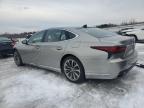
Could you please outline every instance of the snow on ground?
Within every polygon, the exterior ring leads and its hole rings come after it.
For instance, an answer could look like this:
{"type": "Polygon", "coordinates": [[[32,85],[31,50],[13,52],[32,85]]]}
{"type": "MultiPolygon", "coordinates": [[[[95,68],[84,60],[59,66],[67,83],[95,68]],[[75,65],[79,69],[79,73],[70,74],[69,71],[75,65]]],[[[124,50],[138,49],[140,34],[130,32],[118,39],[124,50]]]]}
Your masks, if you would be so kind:
{"type": "MultiPolygon", "coordinates": [[[[0,108],[82,108],[137,108],[141,108],[144,104],[144,69],[136,67],[134,68],[126,75],[124,77],[113,80],[89,80],[82,84],[75,84],[71,83],[65,79],[62,75],[55,72],[50,72],[50,71],[29,66],[18,67],[15,65],[12,57],[4,59],[0,58],[0,108]]],[[[144,44],[137,44],[136,47],[139,53],[139,61],[144,64],[144,44]]]]}

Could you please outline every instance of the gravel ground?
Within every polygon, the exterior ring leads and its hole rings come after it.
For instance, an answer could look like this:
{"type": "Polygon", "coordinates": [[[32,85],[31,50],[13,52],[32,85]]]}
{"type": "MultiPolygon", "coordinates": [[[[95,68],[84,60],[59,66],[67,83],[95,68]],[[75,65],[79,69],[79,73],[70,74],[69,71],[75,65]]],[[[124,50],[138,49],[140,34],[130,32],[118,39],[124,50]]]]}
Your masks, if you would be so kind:
{"type": "MultiPolygon", "coordinates": [[[[89,80],[82,84],[74,84],[69,82],[60,74],[46,70],[40,69],[33,67],[28,66],[18,67],[15,65],[12,57],[4,58],[5,59],[0,58],[0,108],[141,108],[144,104],[144,69],[135,67],[126,75],[120,78],[113,80],[89,80]]],[[[139,62],[144,63],[144,45],[138,43],[136,48],[139,53],[139,62]]]]}

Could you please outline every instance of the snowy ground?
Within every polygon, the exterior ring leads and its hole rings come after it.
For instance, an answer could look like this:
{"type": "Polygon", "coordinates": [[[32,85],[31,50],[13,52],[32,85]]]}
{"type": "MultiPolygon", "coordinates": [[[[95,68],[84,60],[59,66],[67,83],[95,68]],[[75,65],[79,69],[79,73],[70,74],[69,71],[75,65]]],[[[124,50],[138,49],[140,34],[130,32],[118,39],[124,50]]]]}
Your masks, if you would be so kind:
{"type": "MultiPolygon", "coordinates": [[[[0,58],[0,108],[142,108],[144,105],[144,69],[136,67],[131,70],[127,75],[121,78],[113,80],[89,80],[82,84],[74,84],[67,81],[62,75],[52,72],[46,70],[40,69],[34,67],[26,66],[22,67],[18,67],[15,65],[12,57],[4,59],[0,58]]],[[[139,62],[144,63],[144,44],[137,44],[137,49],[139,53],[139,62]]]]}

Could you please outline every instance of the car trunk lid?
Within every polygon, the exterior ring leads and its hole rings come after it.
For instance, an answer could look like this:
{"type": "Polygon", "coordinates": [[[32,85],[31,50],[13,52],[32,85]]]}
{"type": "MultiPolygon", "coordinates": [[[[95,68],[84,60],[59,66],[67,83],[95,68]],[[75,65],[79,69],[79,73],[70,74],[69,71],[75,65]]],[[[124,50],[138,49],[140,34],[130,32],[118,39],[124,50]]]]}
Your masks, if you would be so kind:
{"type": "Polygon", "coordinates": [[[125,58],[132,55],[134,53],[135,47],[135,39],[131,37],[121,36],[117,35],[119,36],[114,36],[108,37],[98,38],[100,42],[104,43],[108,43],[110,46],[110,44],[113,45],[122,45],[126,47],[126,48],[125,52],[120,53],[122,54],[114,54],[116,56],[117,55],[119,57],[121,55],[121,58],[125,58]]]}

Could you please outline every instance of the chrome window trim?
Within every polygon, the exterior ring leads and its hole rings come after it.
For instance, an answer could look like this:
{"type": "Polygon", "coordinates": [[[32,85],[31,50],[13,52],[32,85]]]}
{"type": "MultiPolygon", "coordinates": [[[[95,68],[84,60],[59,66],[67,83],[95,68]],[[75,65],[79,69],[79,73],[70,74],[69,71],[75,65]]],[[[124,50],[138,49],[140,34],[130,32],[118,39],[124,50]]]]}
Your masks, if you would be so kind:
{"type": "MultiPolygon", "coordinates": [[[[75,35],[75,37],[67,40],[56,41],[59,42],[66,41],[74,39],[78,37],[79,37],[79,35],[69,30],[65,29],[53,28],[51,29],[44,30],[47,32],[49,30],[63,30],[71,33],[75,35]]],[[[45,37],[45,36],[44,35],[44,37],[45,37]]]]}

